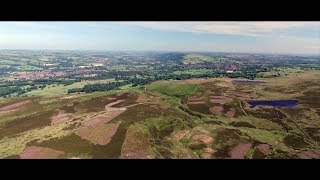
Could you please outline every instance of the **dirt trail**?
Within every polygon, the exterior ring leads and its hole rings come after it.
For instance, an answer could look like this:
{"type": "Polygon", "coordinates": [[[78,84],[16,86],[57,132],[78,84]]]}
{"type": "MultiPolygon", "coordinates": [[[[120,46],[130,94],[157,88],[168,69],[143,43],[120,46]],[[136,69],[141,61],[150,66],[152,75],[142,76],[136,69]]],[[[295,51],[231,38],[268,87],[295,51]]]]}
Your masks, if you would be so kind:
{"type": "Polygon", "coordinates": [[[132,107],[138,105],[145,104],[149,104],[146,102],[142,103],[138,103],[126,106],[122,107],[123,108],[127,108],[132,107]]]}
{"type": "Polygon", "coordinates": [[[205,104],[205,102],[203,101],[189,101],[188,104],[205,104]]]}
{"type": "Polygon", "coordinates": [[[105,106],[111,107],[127,100],[122,99],[120,100],[118,100],[114,102],[108,104],[105,106]]]}
{"type": "Polygon", "coordinates": [[[201,97],[189,97],[188,100],[191,101],[202,101],[204,99],[201,97]]]}
{"type": "MultiPolygon", "coordinates": [[[[297,120],[295,119],[298,119],[294,116],[291,116],[289,115],[290,118],[287,118],[287,121],[291,122],[307,137],[308,137],[309,140],[315,144],[318,144],[319,146],[320,142],[315,141],[304,129],[300,127],[298,123],[296,122],[297,120]],[[292,118],[296,120],[289,119],[292,118]]],[[[278,109],[277,113],[280,112],[286,114],[286,113],[277,108],[277,111],[278,109]]],[[[314,146],[312,147],[316,148],[312,143],[311,146],[314,146]]],[[[287,128],[286,129],[287,131],[287,128]]]]}
{"type": "Polygon", "coordinates": [[[241,110],[243,111],[245,115],[250,117],[243,108],[242,105],[241,101],[238,101],[240,105],[241,110]]]}

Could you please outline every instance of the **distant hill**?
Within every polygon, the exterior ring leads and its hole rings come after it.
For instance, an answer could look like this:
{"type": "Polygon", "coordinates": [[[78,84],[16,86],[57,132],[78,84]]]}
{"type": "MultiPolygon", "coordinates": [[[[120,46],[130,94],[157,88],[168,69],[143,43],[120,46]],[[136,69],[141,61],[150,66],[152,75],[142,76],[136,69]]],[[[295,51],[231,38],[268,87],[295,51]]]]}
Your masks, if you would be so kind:
{"type": "Polygon", "coordinates": [[[216,57],[209,56],[205,55],[197,54],[187,54],[189,55],[184,56],[182,61],[183,61],[184,64],[197,64],[207,62],[217,62],[219,59],[216,57]]]}

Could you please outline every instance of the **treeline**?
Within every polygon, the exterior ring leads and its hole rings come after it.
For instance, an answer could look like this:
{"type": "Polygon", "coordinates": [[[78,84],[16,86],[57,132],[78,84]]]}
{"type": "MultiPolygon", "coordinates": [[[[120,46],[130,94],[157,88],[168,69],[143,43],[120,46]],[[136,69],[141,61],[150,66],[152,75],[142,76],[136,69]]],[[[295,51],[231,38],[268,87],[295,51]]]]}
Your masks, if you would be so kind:
{"type": "Polygon", "coordinates": [[[88,84],[83,87],[84,88],[79,88],[69,89],[68,91],[69,95],[71,93],[82,92],[89,93],[97,91],[107,91],[117,89],[122,86],[123,86],[127,84],[127,82],[110,82],[112,83],[108,83],[102,84],[103,83],[92,84],[88,84]]]}
{"type": "Polygon", "coordinates": [[[221,75],[218,73],[208,73],[206,74],[198,74],[194,75],[190,74],[182,74],[178,75],[176,74],[160,75],[156,75],[155,77],[155,81],[160,80],[171,80],[169,79],[178,80],[182,80],[194,78],[211,78],[218,77],[221,75]]]}
{"type": "Polygon", "coordinates": [[[3,88],[4,87],[0,88],[0,96],[6,98],[6,96],[11,94],[14,93],[21,91],[24,91],[19,87],[9,87],[3,88]]]}
{"type": "Polygon", "coordinates": [[[83,92],[88,93],[98,91],[106,91],[119,89],[119,87],[130,84],[132,84],[132,87],[139,86],[143,86],[152,82],[160,80],[171,80],[169,79],[178,80],[182,80],[194,78],[211,78],[222,77],[237,78],[242,77],[250,79],[254,79],[258,73],[254,72],[250,72],[230,73],[218,72],[216,73],[210,73],[191,75],[193,74],[159,74],[161,75],[156,74],[154,77],[142,78],[135,78],[123,77],[121,81],[112,82],[103,84],[99,83],[95,84],[90,84],[86,85],[82,88],[78,88],[70,89],[68,91],[69,95],[71,93],[83,92]]]}
{"type": "Polygon", "coordinates": [[[14,87],[0,87],[0,96],[5,98],[9,96],[14,93],[17,93],[17,95],[20,95],[30,91],[35,90],[39,88],[38,86],[31,86],[27,88],[23,89],[20,87],[16,86],[14,87]]]}
{"type": "Polygon", "coordinates": [[[236,73],[227,73],[222,75],[222,77],[235,78],[245,78],[250,79],[252,80],[256,78],[258,73],[256,72],[238,72],[236,73]]]}
{"type": "Polygon", "coordinates": [[[0,96],[5,98],[6,97],[10,96],[12,94],[17,93],[17,95],[20,95],[30,91],[39,89],[43,90],[47,85],[54,84],[59,84],[70,85],[76,82],[79,82],[80,80],[59,79],[40,79],[42,80],[26,81],[5,81],[3,85],[2,83],[0,86],[0,96]],[[24,88],[20,88],[24,86],[29,86],[31,87],[24,88]]]}
{"type": "Polygon", "coordinates": [[[69,94],[72,93],[82,92],[89,93],[97,91],[106,91],[119,89],[119,87],[124,86],[130,84],[132,84],[132,87],[138,86],[142,86],[150,83],[154,81],[155,81],[155,79],[149,78],[141,79],[143,78],[133,78],[125,81],[117,82],[102,83],[90,84],[85,85],[83,88],[77,88],[69,89],[68,92],[69,94]]]}
{"type": "Polygon", "coordinates": [[[169,62],[173,62],[178,64],[182,64],[182,61],[181,61],[186,54],[184,53],[178,53],[174,52],[176,53],[157,53],[150,55],[152,57],[162,62],[162,63],[169,62]]]}
{"type": "Polygon", "coordinates": [[[140,79],[142,78],[132,78],[134,79],[130,79],[128,82],[128,84],[132,84],[132,87],[141,86],[148,84],[156,80],[152,79],[153,78],[140,79]]]}
{"type": "Polygon", "coordinates": [[[17,86],[22,86],[31,85],[34,83],[31,81],[5,81],[4,84],[0,84],[0,87],[4,87],[17,86]]]}

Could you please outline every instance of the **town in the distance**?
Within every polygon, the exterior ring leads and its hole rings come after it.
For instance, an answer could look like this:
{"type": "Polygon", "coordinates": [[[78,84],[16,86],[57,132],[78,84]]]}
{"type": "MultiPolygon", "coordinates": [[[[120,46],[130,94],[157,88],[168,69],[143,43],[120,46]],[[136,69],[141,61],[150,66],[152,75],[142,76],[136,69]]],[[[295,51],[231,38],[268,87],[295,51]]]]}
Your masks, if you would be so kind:
{"type": "Polygon", "coordinates": [[[47,158],[79,159],[96,158],[164,159],[197,159],[201,158],[208,159],[309,159],[320,158],[320,57],[316,55],[294,55],[243,53],[199,52],[107,51],[0,50],[0,158],[20,159],[47,158]]]}

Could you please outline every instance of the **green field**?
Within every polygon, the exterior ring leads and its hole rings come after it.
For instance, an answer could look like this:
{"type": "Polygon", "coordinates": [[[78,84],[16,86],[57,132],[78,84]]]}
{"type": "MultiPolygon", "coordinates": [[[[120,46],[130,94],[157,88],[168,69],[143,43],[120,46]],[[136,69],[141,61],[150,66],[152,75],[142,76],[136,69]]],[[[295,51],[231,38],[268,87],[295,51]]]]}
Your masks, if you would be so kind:
{"type": "Polygon", "coordinates": [[[167,95],[171,95],[182,96],[194,93],[197,90],[198,86],[199,85],[193,84],[187,84],[181,83],[177,81],[173,81],[169,82],[165,81],[160,81],[162,82],[156,82],[146,86],[146,89],[150,91],[162,93],[167,95]]]}
{"type": "Polygon", "coordinates": [[[197,54],[189,54],[185,56],[182,60],[184,64],[196,64],[206,62],[218,62],[218,58],[210,56],[208,56],[197,54]]]}
{"type": "Polygon", "coordinates": [[[172,74],[180,75],[184,74],[195,75],[210,74],[215,73],[213,70],[203,69],[191,69],[193,70],[180,71],[176,71],[172,74]]]}
{"type": "Polygon", "coordinates": [[[69,89],[78,88],[82,88],[86,85],[88,84],[103,83],[112,82],[115,80],[111,79],[108,79],[104,80],[82,80],[84,81],[74,83],[70,85],[56,84],[46,86],[43,90],[39,89],[28,92],[23,95],[30,96],[58,96],[62,95],[67,94],[67,93],[69,89]]]}

